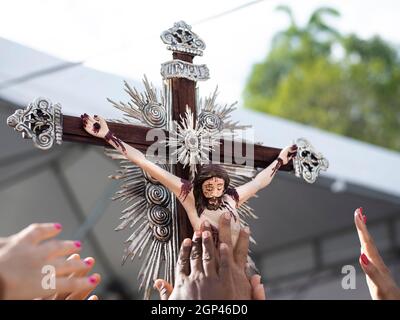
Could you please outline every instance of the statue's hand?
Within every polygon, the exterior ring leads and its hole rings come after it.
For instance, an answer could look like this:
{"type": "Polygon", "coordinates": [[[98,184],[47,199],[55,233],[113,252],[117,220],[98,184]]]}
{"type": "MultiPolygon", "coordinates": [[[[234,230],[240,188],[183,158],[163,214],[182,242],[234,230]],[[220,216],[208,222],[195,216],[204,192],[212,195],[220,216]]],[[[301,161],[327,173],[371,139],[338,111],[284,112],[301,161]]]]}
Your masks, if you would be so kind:
{"type": "Polygon", "coordinates": [[[88,115],[86,113],[82,115],[81,114],[82,123],[85,130],[85,131],[94,136],[100,138],[104,138],[108,132],[109,130],[108,126],[106,122],[102,117],[95,115],[92,117],[88,115]]]}
{"type": "Polygon", "coordinates": [[[281,150],[279,157],[280,158],[283,160],[283,165],[285,165],[295,156],[297,151],[297,146],[295,145],[291,145],[293,146],[289,146],[281,150]]]}

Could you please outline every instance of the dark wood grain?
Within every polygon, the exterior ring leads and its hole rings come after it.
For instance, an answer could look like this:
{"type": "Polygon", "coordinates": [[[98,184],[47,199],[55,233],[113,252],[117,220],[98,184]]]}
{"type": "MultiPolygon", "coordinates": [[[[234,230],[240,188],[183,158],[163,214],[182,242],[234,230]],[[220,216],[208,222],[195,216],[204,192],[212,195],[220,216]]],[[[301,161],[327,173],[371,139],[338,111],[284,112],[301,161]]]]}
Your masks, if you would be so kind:
{"type": "MultiPolygon", "coordinates": [[[[194,115],[194,119],[196,119],[196,95],[195,90],[196,82],[183,78],[175,78],[171,80],[172,84],[172,119],[178,121],[182,115],[186,112],[186,106],[188,106],[194,115]]],[[[179,244],[186,238],[192,238],[193,233],[193,229],[188,218],[186,211],[178,201],[177,206],[178,228],[178,238],[179,244]]],[[[175,167],[175,174],[184,179],[189,179],[189,167],[184,168],[182,164],[178,163],[175,167]]],[[[193,57],[187,54],[174,52],[173,54],[173,58],[192,63],[193,57]]]]}

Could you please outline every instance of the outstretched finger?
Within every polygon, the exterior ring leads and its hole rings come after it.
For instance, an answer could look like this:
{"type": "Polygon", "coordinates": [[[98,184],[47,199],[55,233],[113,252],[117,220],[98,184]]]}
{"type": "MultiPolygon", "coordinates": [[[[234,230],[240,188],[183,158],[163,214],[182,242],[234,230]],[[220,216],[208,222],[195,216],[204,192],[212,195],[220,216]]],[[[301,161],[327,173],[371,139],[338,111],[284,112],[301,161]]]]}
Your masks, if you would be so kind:
{"type": "Polygon", "coordinates": [[[173,290],[173,288],[171,284],[166,281],[162,279],[159,279],[155,280],[154,286],[158,291],[160,296],[160,300],[168,300],[173,290]]]}
{"type": "Polygon", "coordinates": [[[229,212],[225,212],[225,213],[221,215],[219,222],[219,226],[218,230],[219,234],[219,239],[220,243],[224,243],[230,247],[232,248],[231,224],[231,215],[229,212]]]}
{"type": "Polygon", "coordinates": [[[57,293],[62,294],[79,291],[89,290],[91,291],[97,286],[96,279],[91,276],[89,277],[73,278],[67,277],[57,278],[57,289],[56,287],[57,293]]]}
{"type": "MultiPolygon", "coordinates": [[[[66,299],[67,300],[85,300],[99,284],[101,282],[101,278],[100,274],[96,273],[89,277],[89,281],[93,284],[90,288],[83,288],[80,290],[75,291],[70,294],[66,299]]],[[[82,279],[83,277],[79,278],[77,279],[82,279]]],[[[73,277],[76,278],[78,277],[73,277]]]]}
{"type": "Polygon", "coordinates": [[[250,231],[248,227],[244,227],[246,228],[240,230],[239,237],[236,246],[234,250],[234,259],[241,269],[244,269],[246,265],[247,261],[248,251],[249,247],[249,243],[250,231]]]}
{"type": "Polygon", "coordinates": [[[233,257],[231,248],[225,243],[221,243],[220,245],[219,252],[220,257],[219,264],[219,276],[223,282],[227,284],[232,283],[233,279],[232,277],[232,273],[233,257]]]}
{"type": "Polygon", "coordinates": [[[79,252],[81,249],[82,245],[80,241],[70,241],[53,240],[45,242],[38,247],[38,252],[39,252],[45,257],[48,259],[51,259],[64,256],[68,256],[75,253],[79,252]]]}
{"type": "Polygon", "coordinates": [[[193,236],[192,243],[192,247],[190,257],[190,264],[191,272],[189,273],[194,273],[196,272],[201,273],[203,272],[202,259],[202,243],[201,232],[199,231],[195,231],[193,236]]]}
{"type": "Polygon", "coordinates": [[[207,230],[206,230],[202,232],[202,254],[203,268],[204,272],[207,277],[213,277],[217,275],[216,263],[215,254],[215,248],[212,237],[211,232],[207,230]]]}
{"type": "Polygon", "coordinates": [[[192,244],[191,239],[187,238],[182,243],[177,264],[177,276],[188,276],[190,273],[190,261],[189,263],[190,258],[190,254],[192,246],[192,244]]]}
{"type": "Polygon", "coordinates": [[[53,238],[61,232],[62,228],[61,224],[57,223],[36,223],[30,225],[18,233],[16,236],[31,243],[36,244],[48,239],[53,238]]]}
{"type": "Polygon", "coordinates": [[[264,285],[261,283],[261,279],[260,275],[256,274],[251,277],[250,281],[252,289],[252,296],[253,300],[266,300],[266,297],[264,285]]]}
{"type": "Polygon", "coordinates": [[[89,269],[88,265],[83,261],[79,259],[72,259],[66,260],[63,258],[59,258],[54,265],[56,269],[56,275],[59,276],[63,276],[70,275],[76,273],[86,273],[90,270],[89,269]]]}
{"type": "Polygon", "coordinates": [[[361,207],[356,209],[354,215],[354,219],[362,251],[366,253],[371,260],[379,267],[383,267],[384,263],[375,244],[373,239],[368,230],[366,224],[366,217],[363,213],[363,209],[361,207]]]}
{"type": "Polygon", "coordinates": [[[372,281],[377,287],[383,289],[384,283],[385,283],[384,278],[374,263],[369,259],[365,253],[362,253],[359,258],[359,262],[361,267],[364,272],[372,281]]]}

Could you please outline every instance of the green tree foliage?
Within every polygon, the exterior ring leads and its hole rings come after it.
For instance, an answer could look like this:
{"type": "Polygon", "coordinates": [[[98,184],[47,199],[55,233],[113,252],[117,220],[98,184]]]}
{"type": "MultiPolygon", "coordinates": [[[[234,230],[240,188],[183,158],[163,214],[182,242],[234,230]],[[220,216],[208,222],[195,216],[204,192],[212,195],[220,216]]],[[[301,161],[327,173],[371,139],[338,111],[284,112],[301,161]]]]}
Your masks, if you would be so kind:
{"type": "Polygon", "coordinates": [[[324,21],[326,17],[339,17],[339,12],[331,8],[321,8],[312,13],[306,25],[302,27],[297,24],[290,9],[284,5],[276,8],[286,13],[291,21],[287,29],[276,34],[273,40],[271,49],[264,61],[254,66],[244,92],[245,107],[275,115],[382,146],[400,151],[400,60],[398,51],[390,44],[377,36],[366,40],[361,39],[355,35],[342,35],[324,21]]]}

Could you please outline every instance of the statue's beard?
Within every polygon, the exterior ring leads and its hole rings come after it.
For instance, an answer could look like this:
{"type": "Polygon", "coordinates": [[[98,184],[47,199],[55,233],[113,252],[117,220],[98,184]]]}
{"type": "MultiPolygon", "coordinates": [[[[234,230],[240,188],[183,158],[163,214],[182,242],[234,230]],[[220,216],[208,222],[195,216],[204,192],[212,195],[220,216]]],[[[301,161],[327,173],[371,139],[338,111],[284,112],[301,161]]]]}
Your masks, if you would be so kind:
{"type": "Polygon", "coordinates": [[[213,197],[211,198],[207,198],[207,204],[206,206],[208,210],[217,210],[220,206],[222,202],[222,197],[213,197]]]}

